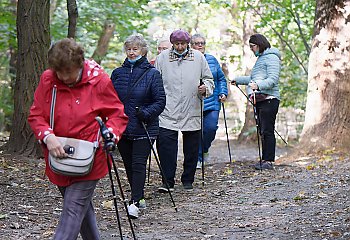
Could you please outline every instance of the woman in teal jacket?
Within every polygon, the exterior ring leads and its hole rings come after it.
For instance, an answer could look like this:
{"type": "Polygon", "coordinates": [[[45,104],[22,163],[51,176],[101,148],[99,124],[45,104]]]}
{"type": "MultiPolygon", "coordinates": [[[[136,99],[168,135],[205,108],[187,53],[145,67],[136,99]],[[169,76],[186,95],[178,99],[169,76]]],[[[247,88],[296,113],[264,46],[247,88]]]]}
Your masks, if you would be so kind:
{"type": "Polygon", "coordinates": [[[278,49],[272,47],[267,39],[262,34],[255,34],[250,37],[249,43],[250,48],[258,59],[257,60],[253,68],[250,76],[244,76],[235,78],[232,82],[232,84],[243,85],[248,85],[248,95],[252,98],[254,91],[256,98],[256,111],[258,118],[259,130],[262,140],[262,163],[256,163],[255,168],[259,170],[268,169],[273,169],[273,163],[275,159],[275,151],[276,141],[274,133],[275,122],[280,100],[279,88],[278,84],[281,66],[281,57],[278,49]]]}

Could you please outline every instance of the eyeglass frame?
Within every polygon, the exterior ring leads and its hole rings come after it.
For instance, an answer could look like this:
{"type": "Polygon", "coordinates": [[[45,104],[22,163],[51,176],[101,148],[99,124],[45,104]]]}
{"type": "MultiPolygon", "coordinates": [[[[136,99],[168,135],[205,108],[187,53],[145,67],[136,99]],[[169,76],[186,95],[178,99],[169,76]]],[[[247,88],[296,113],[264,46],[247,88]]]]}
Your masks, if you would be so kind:
{"type": "Polygon", "coordinates": [[[193,45],[199,46],[200,45],[205,46],[206,44],[206,42],[204,41],[202,42],[193,42],[193,45]]]}

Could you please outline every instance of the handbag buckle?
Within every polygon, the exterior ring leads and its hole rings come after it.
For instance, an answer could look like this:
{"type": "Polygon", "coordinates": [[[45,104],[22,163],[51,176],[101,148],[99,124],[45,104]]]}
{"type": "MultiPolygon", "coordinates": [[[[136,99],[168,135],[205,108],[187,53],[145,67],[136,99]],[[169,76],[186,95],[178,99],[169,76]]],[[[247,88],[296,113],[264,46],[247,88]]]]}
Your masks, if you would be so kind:
{"type": "Polygon", "coordinates": [[[75,148],[69,145],[65,145],[63,148],[66,154],[71,155],[73,155],[75,151],[75,148]]]}

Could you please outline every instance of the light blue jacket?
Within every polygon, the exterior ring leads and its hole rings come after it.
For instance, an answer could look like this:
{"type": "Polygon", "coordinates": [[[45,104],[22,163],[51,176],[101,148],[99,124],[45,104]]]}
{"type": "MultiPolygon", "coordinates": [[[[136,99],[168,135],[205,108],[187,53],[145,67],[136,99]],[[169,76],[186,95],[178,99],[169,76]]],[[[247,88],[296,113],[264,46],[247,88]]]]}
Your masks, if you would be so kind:
{"type": "MultiPolygon", "coordinates": [[[[255,82],[258,86],[261,93],[267,94],[275,97],[280,100],[279,85],[278,87],[279,78],[281,67],[281,57],[278,49],[274,48],[267,48],[263,53],[259,55],[257,60],[251,72],[251,76],[246,76],[236,77],[235,80],[238,85],[248,85],[251,81],[255,82]]],[[[247,87],[248,94],[252,93],[251,87],[247,87]]]]}
{"type": "Polygon", "coordinates": [[[212,95],[204,99],[204,111],[211,110],[215,110],[219,111],[221,108],[221,103],[219,100],[219,96],[223,94],[227,96],[228,94],[227,84],[226,79],[222,70],[219,63],[215,57],[209,54],[204,54],[205,57],[208,63],[210,69],[213,76],[215,87],[212,95]]]}

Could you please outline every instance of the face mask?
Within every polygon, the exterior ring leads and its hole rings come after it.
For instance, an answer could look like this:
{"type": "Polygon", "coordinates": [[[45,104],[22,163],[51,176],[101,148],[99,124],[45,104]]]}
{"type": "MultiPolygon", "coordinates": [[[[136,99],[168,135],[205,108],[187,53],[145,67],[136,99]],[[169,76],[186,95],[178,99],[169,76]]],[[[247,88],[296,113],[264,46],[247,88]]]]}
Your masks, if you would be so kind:
{"type": "Polygon", "coordinates": [[[260,54],[260,53],[257,49],[257,52],[256,50],[254,54],[257,58],[260,54]]]}
{"type": "Polygon", "coordinates": [[[134,59],[129,59],[128,57],[128,61],[132,64],[133,64],[137,61],[143,57],[140,55],[134,59]]]}
{"type": "Polygon", "coordinates": [[[179,54],[174,48],[174,53],[175,53],[179,56],[185,56],[185,55],[188,51],[188,49],[186,49],[183,53],[179,54]]]}

